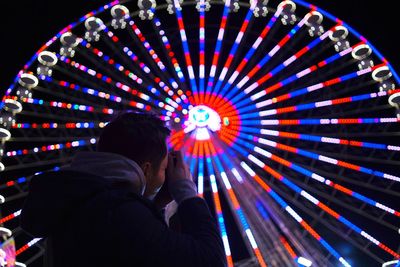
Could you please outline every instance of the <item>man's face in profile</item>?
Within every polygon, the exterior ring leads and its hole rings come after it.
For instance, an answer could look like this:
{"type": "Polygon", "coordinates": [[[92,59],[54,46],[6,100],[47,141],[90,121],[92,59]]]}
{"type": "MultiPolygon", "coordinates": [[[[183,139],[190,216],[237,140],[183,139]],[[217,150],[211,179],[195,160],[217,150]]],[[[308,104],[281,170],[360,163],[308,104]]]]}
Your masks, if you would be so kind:
{"type": "Polygon", "coordinates": [[[154,169],[153,165],[149,162],[145,162],[142,166],[143,171],[146,179],[146,189],[144,195],[146,197],[153,195],[153,194],[158,192],[158,191],[162,186],[165,180],[165,176],[166,170],[168,163],[168,153],[166,153],[166,156],[162,159],[158,169],[154,170],[154,169]]]}

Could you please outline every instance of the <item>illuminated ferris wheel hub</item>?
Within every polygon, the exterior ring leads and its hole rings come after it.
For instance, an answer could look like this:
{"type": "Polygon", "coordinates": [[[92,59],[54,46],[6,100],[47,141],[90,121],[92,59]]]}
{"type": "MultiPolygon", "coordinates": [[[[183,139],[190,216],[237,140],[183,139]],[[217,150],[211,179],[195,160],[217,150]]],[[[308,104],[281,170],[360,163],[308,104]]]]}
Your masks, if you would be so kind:
{"type": "Polygon", "coordinates": [[[204,105],[199,105],[190,109],[188,119],[185,124],[186,124],[185,132],[187,133],[196,130],[196,140],[205,140],[209,139],[209,135],[208,130],[215,132],[221,130],[221,120],[219,114],[215,111],[209,107],[204,105]]]}

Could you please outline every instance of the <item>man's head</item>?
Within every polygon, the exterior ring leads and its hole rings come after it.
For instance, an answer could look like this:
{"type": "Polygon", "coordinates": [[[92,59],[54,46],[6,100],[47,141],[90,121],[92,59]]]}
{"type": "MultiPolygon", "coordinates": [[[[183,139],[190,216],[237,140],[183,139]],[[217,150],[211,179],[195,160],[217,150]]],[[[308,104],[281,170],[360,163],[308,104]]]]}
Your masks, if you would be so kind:
{"type": "Polygon", "coordinates": [[[124,112],[107,124],[100,135],[97,147],[98,152],[108,152],[122,155],[136,162],[142,168],[146,181],[146,190],[143,196],[150,197],[157,192],[164,182],[165,178],[165,171],[168,161],[168,153],[166,140],[171,131],[164,125],[163,121],[154,114],[141,112],[124,112]]]}

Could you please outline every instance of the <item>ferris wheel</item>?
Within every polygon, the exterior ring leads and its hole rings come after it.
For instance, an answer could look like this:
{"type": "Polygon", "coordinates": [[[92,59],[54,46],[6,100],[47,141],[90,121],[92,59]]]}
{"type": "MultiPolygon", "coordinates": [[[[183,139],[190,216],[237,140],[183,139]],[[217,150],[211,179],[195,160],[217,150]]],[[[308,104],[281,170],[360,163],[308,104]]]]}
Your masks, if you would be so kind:
{"type": "Polygon", "coordinates": [[[198,194],[206,199],[218,223],[229,266],[365,266],[360,262],[368,262],[372,266],[397,266],[400,255],[400,167],[400,147],[398,139],[400,131],[400,78],[390,64],[374,46],[349,25],[318,7],[300,0],[224,1],[141,0],[137,1],[115,1],[83,16],[80,20],[67,26],[44,45],[23,68],[5,94],[0,105],[0,221],[1,245],[0,262],[17,260],[16,266],[40,266],[45,244],[21,231],[18,220],[31,177],[42,172],[56,170],[70,162],[76,151],[94,151],[100,131],[113,116],[122,110],[145,110],[157,113],[172,130],[169,147],[183,150],[198,188],[198,194]]]}

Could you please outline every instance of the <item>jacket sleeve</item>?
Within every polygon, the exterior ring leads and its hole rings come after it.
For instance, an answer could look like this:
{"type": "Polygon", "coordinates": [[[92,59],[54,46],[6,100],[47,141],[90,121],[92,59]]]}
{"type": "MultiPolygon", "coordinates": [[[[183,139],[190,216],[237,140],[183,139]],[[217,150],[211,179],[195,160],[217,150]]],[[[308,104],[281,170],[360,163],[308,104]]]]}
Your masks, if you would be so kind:
{"type": "Polygon", "coordinates": [[[113,222],[113,227],[116,234],[116,243],[118,254],[118,258],[124,263],[139,263],[139,266],[170,266],[215,267],[226,266],[226,259],[222,242],[217,225],[214,219],[211,215],[206,203],[202,198],[196,197],[185,200],[179,205],[178,214],[180,220],[182,233],[178,233],[167,228],[162,222],[155,218],[151,211],[138,202],[129,202],[122,205],[115,210],[113,222]]]}

